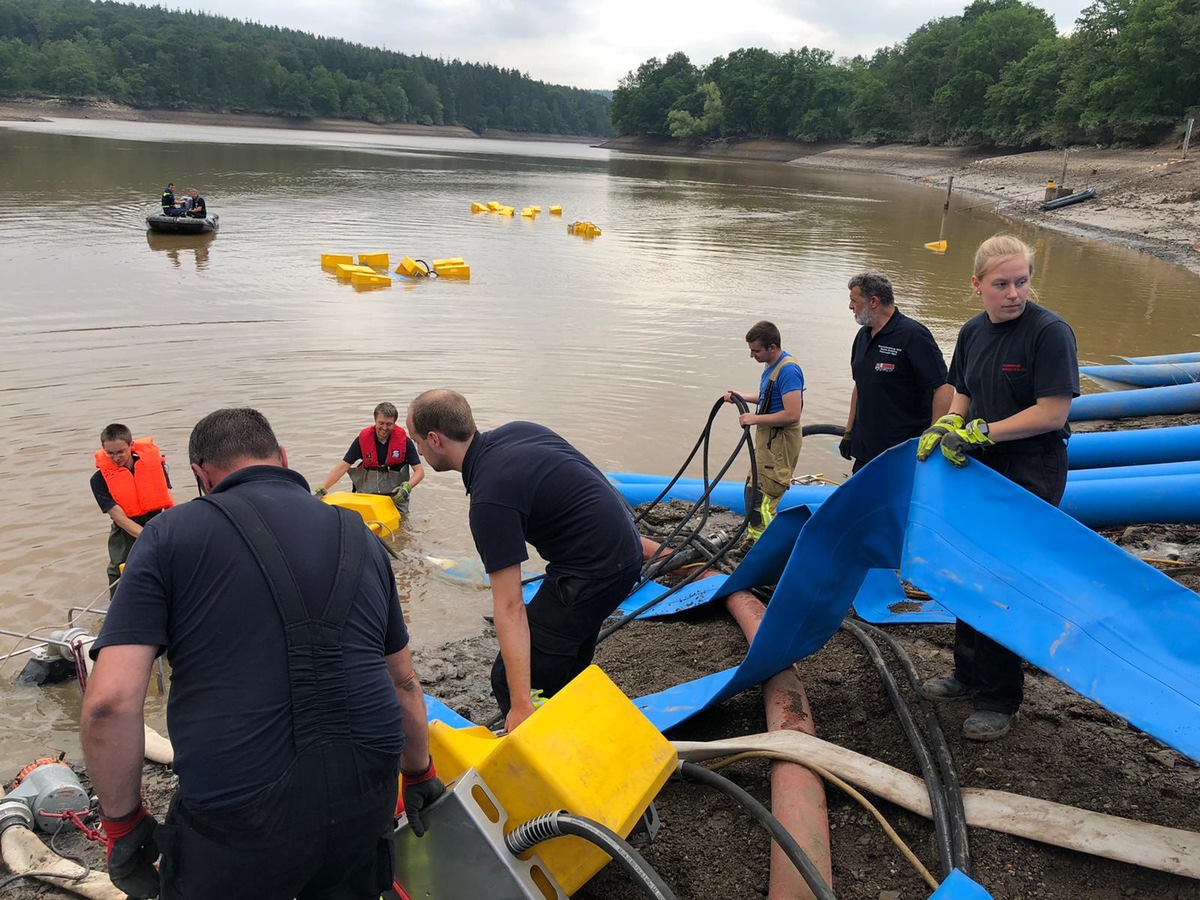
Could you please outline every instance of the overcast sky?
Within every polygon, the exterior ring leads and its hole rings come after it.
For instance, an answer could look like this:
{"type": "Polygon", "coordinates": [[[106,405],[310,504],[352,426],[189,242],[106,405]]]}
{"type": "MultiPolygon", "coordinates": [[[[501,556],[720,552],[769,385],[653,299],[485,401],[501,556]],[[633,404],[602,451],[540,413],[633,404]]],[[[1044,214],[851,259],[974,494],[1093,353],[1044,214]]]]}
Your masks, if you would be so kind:
{"type": "MultiPolygon", "coordinates": [[[[830,50],[839,56],[868,55],[876,49],[902,40],[918,26],[936,17],[962,14],[964,0],[930,0],[920,4],[905,0],[682,0],[188,0],[160,0],[163,6],[200,11],[287,27],[405,53],[489,63],[525,72],[535,79],[586,88],[614,89],[621,78],[648,59],[683,50],[699,66],[740,47],[762,47],[776,51],[807,46],[830,50]]],[[[1053,16],[1060,32],[1068,32],[1089,0],[1046,0],[1037,4],[1053,16]]]]}

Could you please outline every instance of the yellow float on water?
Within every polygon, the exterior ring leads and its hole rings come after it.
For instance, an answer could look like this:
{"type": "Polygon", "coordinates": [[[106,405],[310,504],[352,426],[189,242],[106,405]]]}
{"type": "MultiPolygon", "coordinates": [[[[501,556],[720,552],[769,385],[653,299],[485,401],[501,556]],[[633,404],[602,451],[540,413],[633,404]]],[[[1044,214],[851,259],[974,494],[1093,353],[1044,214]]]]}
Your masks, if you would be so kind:
{"type": "Polygon", "coordinates": [[[567,225],[568,233],[586,237],[595,237],[601,235],[601,230],[591,222],[575,222],[567,225]]]}
{"type": "Polygon", "coordinates": [[[335,266],[335,272],[338,278],[344,280],[350,280],[352,275],[356,273],[368,273],[375,274],[375,270],[369,266],[361,265],[347,264],[343,263],[335,266]]]}
{"type": "Polygon", "coordinates": [[[535,218],[539,210],[533,207],[526,207],[521,210],[520,216],[530,218],[535,218]]]}
{"type": "Polygon", "coordinates": [[[948,241],[943,240],[933,242],[925,243],[923,248],[936,252],[945,252],[948,246],[948,241]]]}
{"type": "Polygon", "coordinates": [[[360,265],[381,268],[388,268],[390,265],[389,253],[384,252],[359,254],[358,260],[360,265]]]}
{"type": "MultiPolygon", "coordinates": [[[[518,824],[561,808],[596,821],[625,837],[671,775],[678,761],[674,748],[597,665],[588,667],[516,729],[500,739],[483,727],[455,730],[438,721],[430,724],[430,750],[440,778],[448,782],[474,768],[508,815],[510,823],[518,824]]],[[[566,895],[573,894],[608,862],[608,856],[593,844],[576,837],[564,837],[538,846],[537,854],[566,895]]]]}
{"type": "Polygon", "coordinates": [[[471,207],[471,213],[478,213],[487,212],[488,208],[487,204],[476,202],[472,202],[471,207]]]}
{"type": "Polygon", "coordinates": [[[423,277],[429,275],[429,269],[423,262],[419,262],[411,258],[406,256],[401,261],[395,271],[399,274],[405,275],[409,277],[423,277]]]}
{"type": "Polygon", "coordinates": [[[353,492],[333,492],[325,495],[323,501],[328,504],[352,510],[358,513],[375,534],[384,537],[388,537],[399,528],[401,516],[390,496],[353,492]]]}
{"type": "Polygon", "coordinates": [[[557,205],[550,206],[548,211],[550,215],[554,216],[558,216],[562,215],[562,206],[557,205]]]}
{"type": "Polygon", "coordinates": [[[504,204],[494,200],[488,202],[486,206],[488,210],[493,212],[497,212],[504,208],[504,204]]]}
{"type": "Polygon", "coordinates": [[[340,264],[354,264],[354,256],[345,254],[321,254],[321,267],[332,268],[340,264]]]}
{"type": "Polygon", "coordinates": [[[360,272],[353,272],[350,279],[352,284],[357,287],[362,286],[390,286],[392,283],[392,278],[388,275],[380,274],[373,271],[368,273],[360,272]]]}

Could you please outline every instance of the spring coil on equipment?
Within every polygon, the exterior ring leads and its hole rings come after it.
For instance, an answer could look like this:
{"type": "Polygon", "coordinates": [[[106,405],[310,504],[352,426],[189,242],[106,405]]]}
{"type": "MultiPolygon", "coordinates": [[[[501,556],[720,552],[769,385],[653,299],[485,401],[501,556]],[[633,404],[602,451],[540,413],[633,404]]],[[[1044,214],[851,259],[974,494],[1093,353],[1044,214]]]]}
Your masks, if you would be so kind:
{"type": "Polygon", "coordinates": [[[539,844],[552,838],[564,836],[558,821],[561,810],[539,816],[519,826],[504,838],[506,846],[513,855],[519,855],[539,844]]]}

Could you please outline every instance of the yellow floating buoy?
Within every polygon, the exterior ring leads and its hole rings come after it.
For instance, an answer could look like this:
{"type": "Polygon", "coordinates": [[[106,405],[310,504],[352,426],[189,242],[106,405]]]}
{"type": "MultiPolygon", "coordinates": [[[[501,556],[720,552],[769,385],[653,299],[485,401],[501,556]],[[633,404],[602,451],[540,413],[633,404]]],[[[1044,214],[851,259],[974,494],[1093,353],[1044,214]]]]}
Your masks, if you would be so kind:
{"type": "Polygon", "coordinates": [[[423,277],[429,275],[429,269],[423,262],[419,262],[407,256],[402,259],[395,272],[410,277],[423,277]]]}
{"type": "Polygon", "coordinates": [[[487,209],[493,212],[497,212],[504,208],[504,204],[494,200],[490,201],[486,204],[487,209]]]}
{"type": "Polygon", "coordinates": [[[480,213],[488,211],[488,207],[485,203],[472,202],[471,207],[471,213],[480,213]]]}
{"type": "Polygon", "coordinates": [[[354,256],[346,254],[321,254],[321,266],[325,268],[333,268],[340,264],[354,264],[354,256]]]}
{"type": "Polygon", "coordinates": [[[349,264],[339,264],[335,266],[335,271],[339,279],[350,280],[351,276],[356,273],[366,273],[375,274],[375,270],[369,266],[349,264]]]}
{"type": "Polygon", "coordinates": [[[511,206],[503,206],[497,211],[500,215],[504,216],[513,217],[515,214],[515,208],[511,206]]]}
{"type": "Polygon", "coordinates": [[[401,516],[390,496],[346,491],[328,493],[322,498],[325,503],[353,510],[359,514],[374,533],[382,537],[388,537],[399,528],[401,516]]]}
{"type": "Polygon", "coordinates": [[[923,244],[926,249],[936,252],[945,252],[947,248],[948,244],[946,240],[931,242],[923,244]]]}
{"type": "Polygon", "coordinates": [[[352,284],[356,286],[390,286],[392,283],[392,278],[388,275],[380,274],[373,271],[369,273],[361,272],[356,272],[352,273],[350,279],[352,284]]]}
{"type": "Polygon", "coordinates": [[[445,266],[435,270],[439,278],[469,280],[470,278],[470,266],[463,264],[453,265],[445,266]]]}
{"type": "Polygon", "coordinates": [[[594,237],[598,236],[602,233],[600,229],[591,222],[574,222],[567,226],[568,232],[579,236],[590,237],[594,237]]]}
{"type": "Polygon", "coordinates": [[[526,207],[521,210],[521,217],[531,218],[535,218],[537,214],[537,210],[532,207],[526,207]]]}
{"type": "Polygon", "coordinates": [[[453,257],[449,258],[441,258],[433,259],[430,264],[435,271],[442,267],[460,265],[464,264],[465,260],[461,257],[453,257]]]}
{"type": "Polygon", "coordinates": [[[562,206],[557,205],[550,206],[548,211],[550,215],[554,216],[558,216],[562,215],[562,206]]]}
{"type": "Polygon", "coordinates": [[[385,252],[371,253],[359,254],[358,260],[360,265],[382,268],[388,268],[390,264],[389,254],[385,252]]]}

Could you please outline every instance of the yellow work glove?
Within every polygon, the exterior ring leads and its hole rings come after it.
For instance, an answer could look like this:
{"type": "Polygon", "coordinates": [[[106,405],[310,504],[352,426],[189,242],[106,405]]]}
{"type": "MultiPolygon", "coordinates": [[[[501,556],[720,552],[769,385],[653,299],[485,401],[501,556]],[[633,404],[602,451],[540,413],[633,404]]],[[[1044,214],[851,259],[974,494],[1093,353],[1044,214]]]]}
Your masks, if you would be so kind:
{"type": "Polygon", "coordinates": [[[982,419],[975,419],[962,427],[949,432],[940,440],[940,448],[945,458],[958,468],[967,465],[967,454],[973,454],[984,448],[994,446],[995,442],[988,435],[988,423],[982,419]]]}
{"type": "Polygon", "coordinates": [[[949,432],[964,427],[965,419],[959,414],[948,414],[941,417],[919,437],[917,456],[918,461],[924,462],[949,432]]]}

